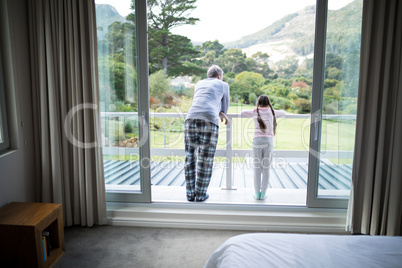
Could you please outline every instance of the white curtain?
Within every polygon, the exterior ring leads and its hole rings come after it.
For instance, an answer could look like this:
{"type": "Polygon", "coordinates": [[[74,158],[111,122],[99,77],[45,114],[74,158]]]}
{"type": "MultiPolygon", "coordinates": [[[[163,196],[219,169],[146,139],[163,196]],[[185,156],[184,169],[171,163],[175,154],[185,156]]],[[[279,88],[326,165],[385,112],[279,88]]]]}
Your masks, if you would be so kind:
{"type": "Polygon", "coordinates": [[[353,174],[352,173],[353,192],[350,202],[350,228],[353,233],[359,233],[375,235],[402,235],[402,104],[402,0],[365,0],[363,10],[359,92],[356,128],[356,137],[353,174]]]}
{"type": "Polygon", "coordinates": [[[75,225],[90,226],[96,224],[106,224],[106,212],[105,189],[102,156],[100,122],[98,80],[95,5],[93,0],[29,0],[29,7],[31,60],[33,88],[33,98],[37,159],[37,165],[40,169],[39,173],[41,184],[41,201],[59,203],[63,205],[65,226],[75,225]]]}

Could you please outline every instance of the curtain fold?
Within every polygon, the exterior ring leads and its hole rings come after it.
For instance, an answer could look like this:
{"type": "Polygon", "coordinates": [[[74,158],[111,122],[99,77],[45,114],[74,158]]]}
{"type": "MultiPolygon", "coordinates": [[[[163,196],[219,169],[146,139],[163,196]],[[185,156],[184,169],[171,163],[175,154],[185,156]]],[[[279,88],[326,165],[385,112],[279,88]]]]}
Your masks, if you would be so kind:
{"type": "Polygon", "coordinates": [[[29,0],[31,62],[33,89],[34,115],[35,129],[38,139],[38,144],[36,148],[40,157],[36,162],[40,168],[41,202],[53,202],[63,204],[65,226],[77,225],[90,226],[97,224],[106,224],[106,207],[101,140],[99,102],[95,5],[93,0],[29,0]]]}
{"type": "Polygon", "coordinates": [[[353,210],[351,217],[351,232],[375,235],[402,235],[402,160],[402,112],[401,108],[402,102],[402,2],[398,0],[387,0],[381,1],[365,0],[363,10],[359,93],[356,128],[356,137],[353,174],[352,173],[353,192],[349,207],[353,210]]]}

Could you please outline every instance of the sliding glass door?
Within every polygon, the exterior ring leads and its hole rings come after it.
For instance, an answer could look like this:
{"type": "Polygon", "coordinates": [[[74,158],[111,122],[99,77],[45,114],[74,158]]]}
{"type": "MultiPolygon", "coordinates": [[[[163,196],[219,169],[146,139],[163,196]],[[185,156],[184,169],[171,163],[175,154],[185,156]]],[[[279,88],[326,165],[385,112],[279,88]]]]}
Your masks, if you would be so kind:
{"type": "Polygon", "coordinates": [[[351,3],[334,11],[330,7],[339,1],[333,0],[318,0],[317,5],[317,13],[313,86],[310,141],[308,207],[334,207],[345,208],[350,192],[356,122],[357,95],[358,89],[362,12],[363,0],[358,0],[351,3]]]}
{"type": "MultiPolygon", "coordinates": [[[[254,204],[252,173],[249,163],[252,152],[253,122],[240,116],[242,110],[254,109],[257,96],[263,94],[270,95],[274,109],[285,109],[287,116],[278,120],[268,197],[263,204],[345,208],[350,190],[354,143],[359,66],[361,19],[363,0],[322,0],[301,2],[288,0],[290,6],[297,3],[301,6],[297,12],[286,9],[281,17],[260,33],[266,35],[264,43],[252,35],[248,43],[242,39],[236,44],[207,41],[196,47],[190,38],[164,31],[157,31],[158,27],[148,25],[147,16],[147,2],[138,0],[125,1],[96,0],[98,33],[99,81],[101,99],[103,147],[107,200],[125,202],[151,202],[151,169],[154,201],[186,202],[183,167],[184,159],[183,126],[185,117],[192,100],[194,84],[205,77],[205,70],[213,63],[221,65],[225,72],[224,79],[231,87],[231,101],[229,112],[231,123],[227,126],[222,125],[215,160],[214,171],[209,190],[212,194],[209,202],[223,203],[254,204]],[[170,38],[170,43],[157,41],[166,35],[170,38]]],[[[156,6],[149,4],[150,8],[160,11],[156,6]]],[[[260,0],[261,7],[268,2],[260,0]]]]}
{"type": "Polygon", "coordinates": [[[98,42],[98,58],[100,101],[101,107],[104,169],[107,201],[134,202],[150,202],[151,198],[150,187],[149,138],[148,69],[146,19],[146,1],[121,2],[100,0],[96,2],[98,42]]]}

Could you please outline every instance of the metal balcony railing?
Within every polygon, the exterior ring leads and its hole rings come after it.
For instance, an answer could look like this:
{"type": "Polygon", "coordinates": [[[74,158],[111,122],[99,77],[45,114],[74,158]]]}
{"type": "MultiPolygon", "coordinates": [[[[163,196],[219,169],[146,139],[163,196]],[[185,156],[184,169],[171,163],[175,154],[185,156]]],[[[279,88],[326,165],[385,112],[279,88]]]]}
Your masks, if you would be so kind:
{"type": "MultiPolygon", "coordinates": [[[[233,189],[232,159],[235,157],[246,157],[252,155],[252,149],[233,149],[232,141],[233,133],[233,123],[232,119],[237,118],[242,118],[240,114],[234,114],[232,113],[228,115],[230,119],[225,131],[226,133],[226,144],[225,149],[217,149],[215,155],[217,157],[225,157],[226,181],[226,189],[233,189]]],[[[107,146],[103,148],[103,155],[139,155],[139,148],[115,147],[107,146]]],[[[151,154],[153,156],[185,156],[184,148],[150,148],[151,154]]],[[[274,150],[274,151],[276,157],[290,158],[308,158],[309,150],[274,150]]],[[[137,112],[101,112],[101,118],[112,118],[129,117],[138,121],[140,117],[137,112]]],[[[326,158],[353,158],[353,151],[340,151],[326,151],[325,154],[326,158]]],[[[183,113],[150,113],[150,118],[183,118],[183,123],[187,114],[183,113]]],[[[356,120],[356,115],[336,115],[322,114],[322,120],[332,119],[341,120],[356,120]]],[[[280,118],[287,119],[309,119],[311,114],[288,114],[280,118]]]]}

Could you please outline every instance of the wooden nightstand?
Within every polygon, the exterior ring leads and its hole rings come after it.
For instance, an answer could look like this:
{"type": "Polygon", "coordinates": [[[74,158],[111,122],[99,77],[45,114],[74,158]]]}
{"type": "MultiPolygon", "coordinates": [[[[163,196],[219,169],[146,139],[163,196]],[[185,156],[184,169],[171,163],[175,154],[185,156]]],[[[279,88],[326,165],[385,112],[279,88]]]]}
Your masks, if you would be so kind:
{"type": "Polygon", "coordinates": [[[30,203],[14,202],[0,208],[0,252],[1,266],[6,267],[50,267],[55,264],[65,251],[62,209],[61,204],[45,203],[30,203]],[[49,252],[45,262],[44,259],[42,240],[42,232],[49,232],[49,243],[50,247],[49,252]]]}

